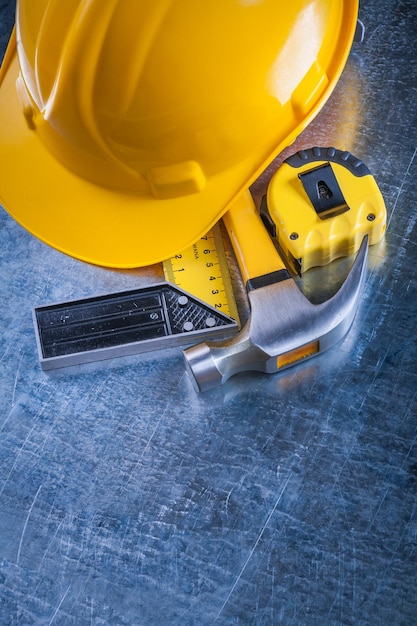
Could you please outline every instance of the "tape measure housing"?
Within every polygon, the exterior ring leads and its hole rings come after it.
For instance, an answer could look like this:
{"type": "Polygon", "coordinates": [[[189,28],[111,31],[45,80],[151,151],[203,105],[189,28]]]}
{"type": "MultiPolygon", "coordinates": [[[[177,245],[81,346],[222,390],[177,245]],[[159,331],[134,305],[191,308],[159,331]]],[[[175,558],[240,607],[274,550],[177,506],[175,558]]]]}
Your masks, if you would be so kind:
{"type": "Polygon", "coordinates": [[[280,249],[290,267],[300,274],[315,266],[324,266],[337,258],[354,254],[358,250],[365,235],[368,235],[370,246],[380,241],[386,231],[386,207],[381,193],[375,179],[365,164],[348,152],[343,152],[334,148],[313,148],[296,153],[285,161],[272,178],[262,203],[261,212],[264,222],[277,241],[280,249]]]}

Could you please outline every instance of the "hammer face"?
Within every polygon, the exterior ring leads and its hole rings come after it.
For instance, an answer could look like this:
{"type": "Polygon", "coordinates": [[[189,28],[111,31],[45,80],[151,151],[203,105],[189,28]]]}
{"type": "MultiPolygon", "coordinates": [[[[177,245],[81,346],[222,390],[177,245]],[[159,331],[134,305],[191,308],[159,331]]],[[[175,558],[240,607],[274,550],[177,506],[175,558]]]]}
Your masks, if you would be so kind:
{"type": "Polygon", "coordinates": [[[222,383],[239,371],[252,370],[273,373],[326,350],[342,339],[351,326],[356,312],[365,275],[367,254],[367,237],[365,237],[352,267],[345,281],[336,294],[327,301],[317,305],[311,303],[300,291],[292,278],[250,291],[249,296],[251,315],[244,329],[232,339],[225,342],[201,344],[183,351],[189,373],[197,390],[201,391],[222,383]]]}

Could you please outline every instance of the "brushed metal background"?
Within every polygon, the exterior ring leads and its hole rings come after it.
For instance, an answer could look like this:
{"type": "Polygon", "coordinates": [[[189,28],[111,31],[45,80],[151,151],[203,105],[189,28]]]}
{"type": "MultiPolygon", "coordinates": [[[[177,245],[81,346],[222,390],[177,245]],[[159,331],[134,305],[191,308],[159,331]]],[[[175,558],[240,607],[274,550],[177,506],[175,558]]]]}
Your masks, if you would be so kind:
{"type": "MultiPolygon", "coordinates": [[[[364,298],[350,334],[337,348],[299,367],[274,376],[244,374],[215,390],[197,396],[185,373],[180,349],[46,373],[39,367],[31,315],[32,306],[149,284],[162,278],[157,266],[135,271],[110,271],[78,262],[40,243],[0,210],[0,625],[231,625],[417,625],[417,281],[417,79],[416,74],[417,6],[414,0],[362,0],[360,15],[366,26],[365,42],[355,44],[341,81],[317,119],[253,186],[253,195],[259,200],[271,175],[284,157],[302,147],[335,145],[364,160],[377,179],[386,201],[389,219],[385,243],[371,250],[364,298]]],[[[13,1],[0,1],[0,42],[3,52],[13,21],[13,1]]]]}

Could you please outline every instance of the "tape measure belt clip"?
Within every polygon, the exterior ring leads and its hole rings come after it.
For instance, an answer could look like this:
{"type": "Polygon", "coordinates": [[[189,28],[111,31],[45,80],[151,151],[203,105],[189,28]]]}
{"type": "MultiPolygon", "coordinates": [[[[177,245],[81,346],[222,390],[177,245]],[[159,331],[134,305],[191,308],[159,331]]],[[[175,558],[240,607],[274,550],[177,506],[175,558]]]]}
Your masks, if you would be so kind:
{"type": "Polygon", "coordinates": [[[349,207],[345,199],[330,163],[328,162],[301,173],[298,176],[311,203],[320,219],[328,219],[341,214],[349,210],[349,207]]]}

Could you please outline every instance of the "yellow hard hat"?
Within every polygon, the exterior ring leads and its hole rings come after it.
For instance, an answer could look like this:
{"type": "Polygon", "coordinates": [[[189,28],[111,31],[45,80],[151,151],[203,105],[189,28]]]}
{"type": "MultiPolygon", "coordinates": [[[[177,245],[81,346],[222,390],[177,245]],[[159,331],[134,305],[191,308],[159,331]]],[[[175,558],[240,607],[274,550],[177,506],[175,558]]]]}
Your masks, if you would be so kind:
{"type": "Polygon", "coordinates": [[[344,67],[354,35],[358,9],[357,0],[249,0],[35,0],[17,0],[16,25],[0,71],[0,201],[18,222],[49,245],[80,259],[105,266],[125,268],[153,264],[173,255],[202,237],[278,153],[295,139],[328,98],[344,67]]]}

